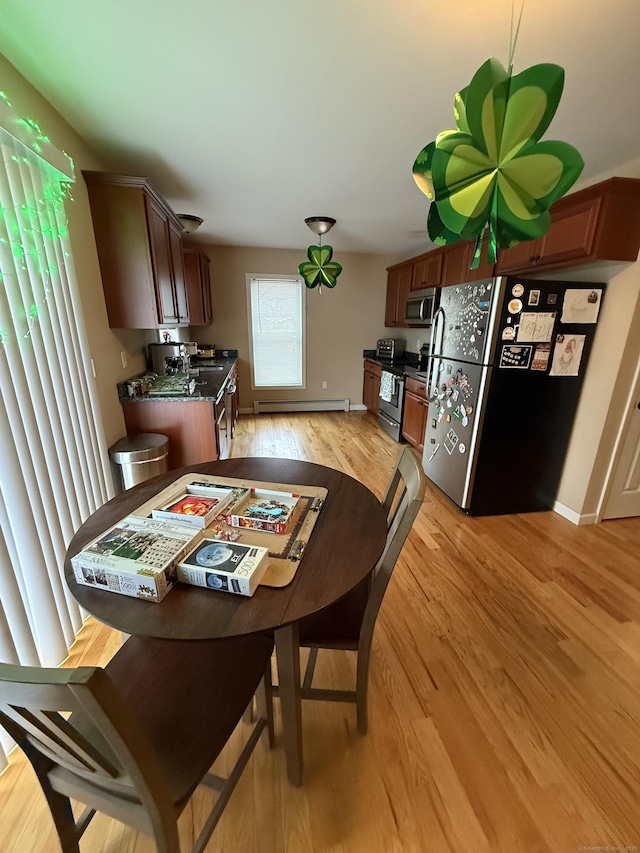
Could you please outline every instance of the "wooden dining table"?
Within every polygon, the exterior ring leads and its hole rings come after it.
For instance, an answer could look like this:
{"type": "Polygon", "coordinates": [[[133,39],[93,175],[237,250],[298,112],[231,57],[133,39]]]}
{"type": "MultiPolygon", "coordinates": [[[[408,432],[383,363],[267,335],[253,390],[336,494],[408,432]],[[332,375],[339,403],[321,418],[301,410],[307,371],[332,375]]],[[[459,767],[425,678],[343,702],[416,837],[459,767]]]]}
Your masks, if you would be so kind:
{"type": "Polygon", "coordinates": [[[65,577],[71,592],[81,607],[100,621],[124,633],[185,641],[220,639],[262,632],[273,632],[275,639],[284,746],[289,781],[300,786],[303,776],[303,759],[298,626],[301,620],[333,604],[365,580],[372,571],[383,551],[387,533],[385,513],[378,498],[359,481],[337,470],[314,463],[292,459],[245,457],[192,465],[150,479],[118,495],[93,513],[81,526],[70,543],[65,560],[65,577]],[[79,584],[75,578],[70,558],[106,530],[147,502],[177,479],[190,472],[269,483],[295,484],[327,488],[327,495],[292,581],[284,587],[259,586],[251,598],[178,583],[160,603],[149,602],[79,584]]]}

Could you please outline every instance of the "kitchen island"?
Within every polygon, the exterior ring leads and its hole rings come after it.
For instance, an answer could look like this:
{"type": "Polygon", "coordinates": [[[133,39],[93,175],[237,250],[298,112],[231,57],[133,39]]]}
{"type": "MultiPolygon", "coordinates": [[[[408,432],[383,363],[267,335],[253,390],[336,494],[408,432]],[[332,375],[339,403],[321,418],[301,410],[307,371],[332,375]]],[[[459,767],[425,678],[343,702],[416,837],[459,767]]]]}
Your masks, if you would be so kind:
{"type": "Polygon", "coordinates": [[[166,396],[155,396],[148,393],[133,397],[120,394],[119,398],[122,405],[128,435],[140,433],[161,433],[169,438],[168,464],[170,469],[228,457],[238,410],[237,369],[237,356],[228,356],[214,359],[194,359],[192,374],[195,381],[195,388],[192,393],[174,394],[166,396]]]}

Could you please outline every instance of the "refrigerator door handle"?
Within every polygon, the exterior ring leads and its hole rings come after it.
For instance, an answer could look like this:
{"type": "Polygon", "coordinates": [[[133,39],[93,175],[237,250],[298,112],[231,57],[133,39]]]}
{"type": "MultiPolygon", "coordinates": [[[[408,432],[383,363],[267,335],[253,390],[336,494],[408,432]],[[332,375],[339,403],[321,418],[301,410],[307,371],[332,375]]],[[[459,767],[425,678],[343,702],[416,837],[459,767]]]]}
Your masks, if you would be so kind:
{"type": "Polygon", "coordinates": [[[437,372],[435,369],[436,365],[441,361],[440,357],[435,358],[431,356],[430,361],[430,365],[428,379],[426,385],[426,395],[429,402],[432,403],[438,399],[438,393],[439,389],[437,383],[437,372]],[[433,381],[434,371],[436,375],[436,382],[434,383],[433,381]]]}
{"type": "Polygon", "coordinates": [[[442,353],[442,345],[444,338],[444,332],[446,325],[446,321],[444,308],[441,305],[434,314],[432,324],[433,332],[430,343],[429,356],[429,373],[426,388],[426,394],[429,402],[433,402],[437,399],[438,391],[438,385],[433,383],[434,369],[440,358],[434,360],[434,352],[442,353]],[[439,345],[436,350],[436,343],[439,330],[441,332],[439,345]]]}
{"type": "Polygon", "coordinates": [[[445,313],[444,309],[441,305],[434,314],[433,317],[432,326],[433,332],[430,343],[429,355],[430,359],[436,351],[436,343],[438,332],[440,328],[439,320],[441,316],[442,318],[440,341],[440,345],[437,351],[442,352],[442,344],[444,339],[445,321],[445,313]]]}

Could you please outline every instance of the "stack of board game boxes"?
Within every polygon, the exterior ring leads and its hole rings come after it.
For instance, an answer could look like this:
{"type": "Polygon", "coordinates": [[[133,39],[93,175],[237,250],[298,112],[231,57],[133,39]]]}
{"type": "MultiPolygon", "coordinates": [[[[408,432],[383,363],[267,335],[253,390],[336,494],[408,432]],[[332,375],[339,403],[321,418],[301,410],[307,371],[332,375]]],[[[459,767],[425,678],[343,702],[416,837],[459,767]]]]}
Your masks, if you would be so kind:
{"type": "Polygon", "coordinates": [[[77,583],[151,601],[160,602],[177,581],[246,596],[253,595],[268,566],[269,548],[233,541],[233,533],[223,540],[208,535],[210,526],[223,520],[230,528],[248,528],[262,532],[280,534],[288,532],[300,495],[254,488],[221,486],[195,480],[177,493],[172,495],[151,512],[151,517],[130,515],[101,535],[71,559],[77,583]]]}

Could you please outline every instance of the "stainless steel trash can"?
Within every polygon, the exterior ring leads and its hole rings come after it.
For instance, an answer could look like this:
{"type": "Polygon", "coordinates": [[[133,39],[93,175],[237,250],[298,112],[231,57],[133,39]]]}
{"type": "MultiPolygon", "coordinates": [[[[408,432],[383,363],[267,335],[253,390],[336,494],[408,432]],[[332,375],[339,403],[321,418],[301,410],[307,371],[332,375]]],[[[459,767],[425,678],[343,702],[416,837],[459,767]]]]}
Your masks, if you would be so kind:
{"type": "Polygon", "coordinates": [[[119,473],[122,489],[127,489],[168,470],[168,465],[167,461],[169,441],[165,435],[150,433],[141,433],[124,437],[114,444],[109,451],[110,457],[119,473]]]}

